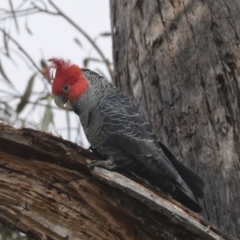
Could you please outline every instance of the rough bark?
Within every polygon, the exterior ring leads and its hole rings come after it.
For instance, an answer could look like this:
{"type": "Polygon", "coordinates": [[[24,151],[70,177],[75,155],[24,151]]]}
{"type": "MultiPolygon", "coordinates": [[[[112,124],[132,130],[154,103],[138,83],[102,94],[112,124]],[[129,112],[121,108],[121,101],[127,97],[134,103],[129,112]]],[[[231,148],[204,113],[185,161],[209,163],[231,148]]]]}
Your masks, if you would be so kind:
{"type": "Polygon", "coordinates": [[[16,129],[0,124],[0,222],[13,228],[19,230],[36,239],[103,239],[107,240],[120,239],[181,239],[220,239],[233,240],[229,237],[194,213],[172,203],[128,178],[118,173],[96,168],[92,171],[95,179],[90,173],[86,166],[87,159],[97,159],[92,153],[58,137],[31,129],[16,129]]]}
{"type": "Polygon", "coordinates": [[[226,0],[198,0],[194,1],[186,0],[145,0],[123,1],[110,0],[113,38],[113,53],[115,69],[115,83],[131,98],[152,124],[159,139],[171,149],[178,159],[201,176],[206,181],[205,198],[202,204],[204,208],[203,216],[210,221],[215,223],[227,232],[240,237],[240,183],[240,139],[239,135],[240,119],[240,51],[239,47],[240,39],[240,1],[226,0]]]}

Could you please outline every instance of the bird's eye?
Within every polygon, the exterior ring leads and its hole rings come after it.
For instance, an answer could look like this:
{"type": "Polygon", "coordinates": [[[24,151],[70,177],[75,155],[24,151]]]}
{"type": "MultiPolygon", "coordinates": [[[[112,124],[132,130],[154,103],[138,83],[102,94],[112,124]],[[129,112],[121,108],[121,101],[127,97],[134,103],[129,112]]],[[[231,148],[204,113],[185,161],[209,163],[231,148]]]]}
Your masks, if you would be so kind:
{"type": "Polygon", "coordinates": [[[69,90],[70,88],[70,86],[69,85],[64,85],[63,90],[66,94],[69,90]]]}

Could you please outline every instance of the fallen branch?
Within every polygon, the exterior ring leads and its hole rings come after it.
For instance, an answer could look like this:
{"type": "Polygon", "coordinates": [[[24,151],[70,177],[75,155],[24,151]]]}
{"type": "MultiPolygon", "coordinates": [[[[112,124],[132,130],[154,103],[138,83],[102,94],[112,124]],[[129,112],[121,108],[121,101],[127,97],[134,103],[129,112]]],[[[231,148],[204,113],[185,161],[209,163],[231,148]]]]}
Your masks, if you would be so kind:
{"type": "Polygon", "coordinates": [[[49,134],[30,129],[16,129],[0,124],[0,222],[12,228],[23,232],[36,239],[61,239],[65,238],[74,239],[182,239],[224,239],[229,240],[233,239],[197,215],[167,200],[131,179],[118,173],[95,167],[91,174],[86,166],[88,160],[97,158],[92,153],[70,142],[49,134]]]}

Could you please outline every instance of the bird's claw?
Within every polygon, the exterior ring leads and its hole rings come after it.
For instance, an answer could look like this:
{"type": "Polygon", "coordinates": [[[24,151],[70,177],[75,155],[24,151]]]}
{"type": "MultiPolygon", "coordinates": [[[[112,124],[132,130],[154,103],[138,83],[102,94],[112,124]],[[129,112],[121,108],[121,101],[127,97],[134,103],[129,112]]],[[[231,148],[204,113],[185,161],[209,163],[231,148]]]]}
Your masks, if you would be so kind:
{"type": "Polygon", "coordinates": [[[95,166],[98,167],[104,168],[111,171],[114,170],[116,170],[118,168],[116,164],[115,164],[110,160],[100,161],[102,160],[92,160],[90,164],[87,165],[89,166],[87,166],[91,172],[95,166]]]}
{"type": "Polygon", "coordinates": [[[90,171],[92,171],[94,167],[95,166],[97,166],[95,164],[99,161],[95,160],[92,160],[87,166],[90,171]]]}

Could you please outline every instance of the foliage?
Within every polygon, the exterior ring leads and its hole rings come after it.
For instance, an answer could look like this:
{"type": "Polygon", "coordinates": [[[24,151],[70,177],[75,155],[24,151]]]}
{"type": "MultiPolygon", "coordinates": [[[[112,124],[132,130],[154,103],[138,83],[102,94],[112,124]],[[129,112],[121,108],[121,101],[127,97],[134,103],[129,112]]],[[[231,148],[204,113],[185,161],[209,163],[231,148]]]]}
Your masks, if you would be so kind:
{"type": "MultiPolygon", "coordinates": [[[[28,23],[31,22],[31,18],[39,14],[44,18],[47,16],[58,19],[60,25],[63,20],[68,24],[69,28],[75,28],[75,36],[72,37],[72,42],[67,44],[72,46],[78,52],[85,53],[82,64],[83,67],[88,67],[90,63],[97,62],[100,69],[96,70],[110,80],[113,76],[112,65],[98,45],[98,40],[112,35],[108,32],[99,33],[96,37],[91,37],[83,28],[68,15],[56,4],[51,0],[23,0],[19,1],[5,0],[6,7],[0,7],[0,33],[2,40],[0,47],[0,121],[18,127],[30,127],[65,135],[64,137],[76,142],[81,145],[87,145],[84,139],[82,128],[79,124],[79,121],[74,114],[58,109],[53,103],[51,95],[51,83],[46,80],[43,74],[47,64],[45,57],[36,59],[28,48],[24,47],[16,36],[24,35],[33,36],[37,29],[32,30],[28,23]],[[13,75],[11,68],[8,67],[10,64],[19,70],[24,68],[25,75],[27,75],[29,79],[16,79],[17,74],[13,75]],[[82,39],[86,39],[91,48],[87,49],[84,45],[82,39]],[[23,29],[20,23],[20,19],[25,19],[25,29],[23,29]]],[[[26,239],[26,236],[19,233],[13,232],[0,224],[0,240],[11,239],[26,239]]],[[[42,50],[44,57],[44,46],[40,46],[42,50]]],[[[75,7],[79,7],[78,0],[75,7]]],[[[36,48],[40,47],[36,45],[36,48]]]]}
{"type": "MultiPolygon", "coordinates": [[[[15,6],[13,1],[9,0],[9,9],[0,8],[0,23],[1,21],[0,31],[3,41],[3,47],[0,48],[0,80],[1,84],[0,95],[0,121],[6,122],[13,125],[22,126],[28,126],[38,128],[47,131],[51,125],[52,130],[58,133],[59,127],[54,120],[56,112],[61,110],[56,108],[51,99],[51,89],[50,85],[43,76],[43,72],[46,66],[46,59],[44,58],[37,60],[31,56],[31,53],[21,45],[17,38],[10,33],[14,31],[23,34],[33,35],[33,31],[30,29],[28,21],[33,16],[40,13],[43,18],[47,15],[58,18],[67,22],[69,26],[75,28],[77,37],[73,37],[72,45],[74,45],[79,49],[84,47],[78,36],[83,37],[89,42],[92,47],[91,51],[84,53],[86,54],[83,60],[83,66],[87,68],[90,62],[100,62],[107,70],[110,79],[113,75],[112,66],[96,42],[99,38],[111,35],[105,32],[93,38],[66,14],[51,0],[43,0],[35,1],[31,0],[19,1],[19,5],[15,6]],[[2,64],[10,61],[14,65],[21,67],[23,62],[28,67],[29,77],[24,90],[20,92],[15,82],[9,76],[9,70],[5,68],[6,64],[2,64]],[[41,121],[38,121],[38,125],[33,124],[32,115],[41,112],[41,121]],[[19,18],[26,18],[25,31],[20,30],[19,18]],[[8,29],[9,22],[14,22],[15,30],[8,29]],[[91,57],[92,50],[98,54],[99,58],[91,57]]],[[[67,135],[73,140],[78,142],[82,140],[78,138],[81,129],[80,126],[76,126],[72,130],[68,124],[73,121],[69,117],[68,113],[64,112],[67,126],[61,126],[61,131],[67,131],[67,135]],[[71,137],[74,129],[76,138],[71,137]]],[[[103,71],[98,69],[102,75],[103,71]]],[[[21,79],[20,81],[25,82],[21,79]]]]}

